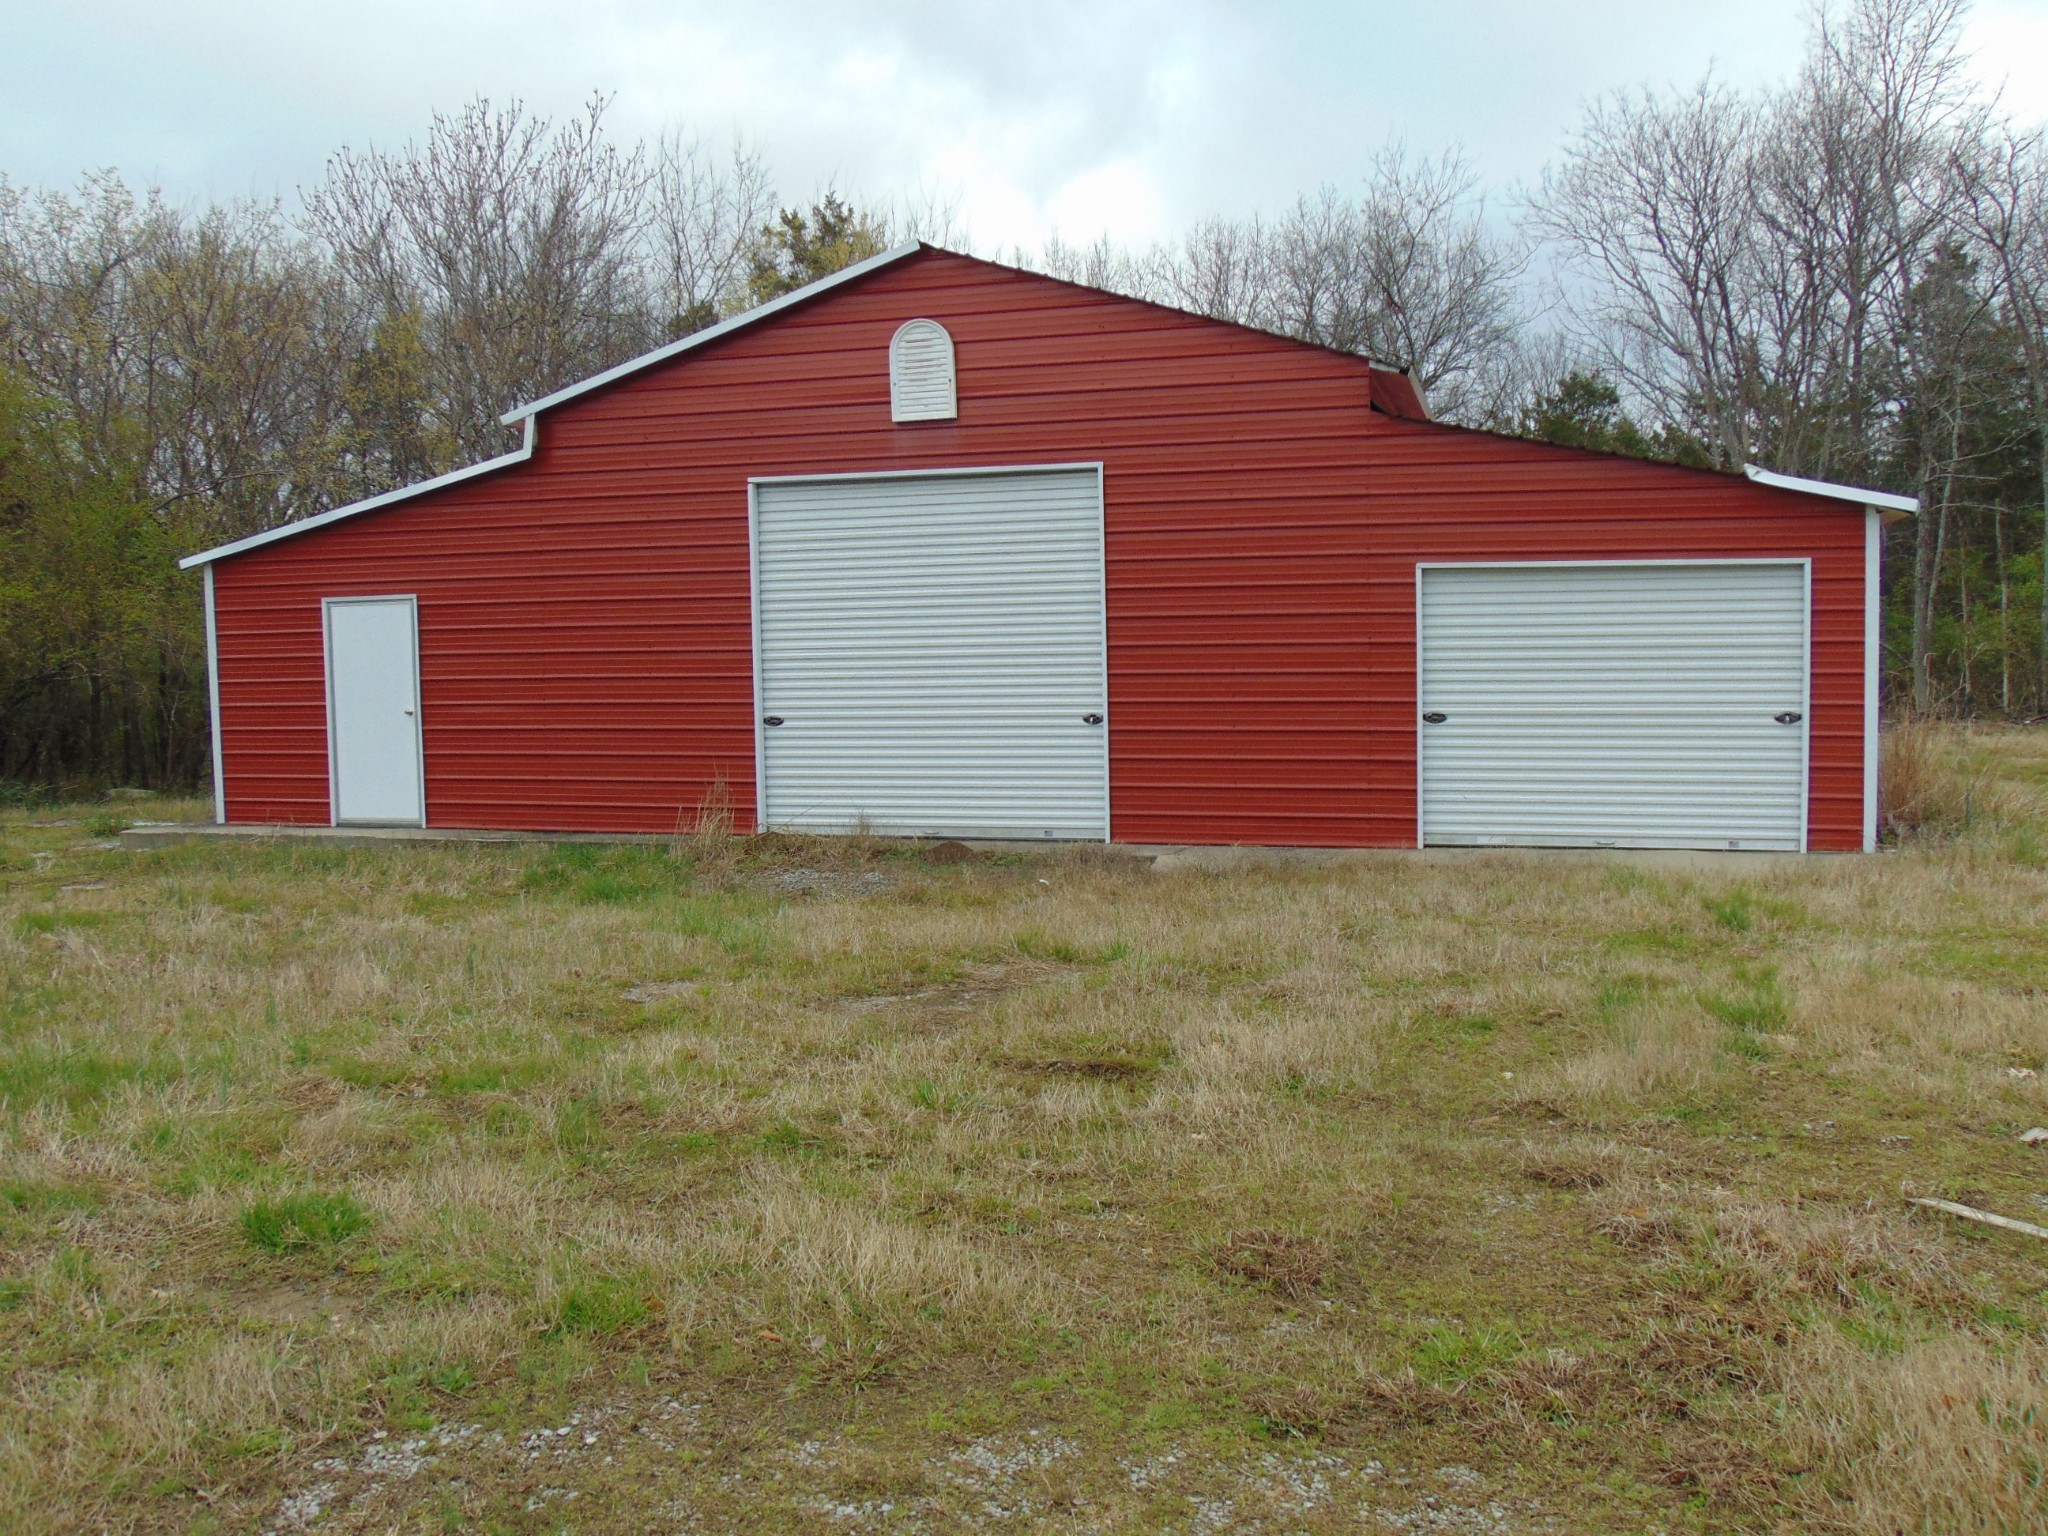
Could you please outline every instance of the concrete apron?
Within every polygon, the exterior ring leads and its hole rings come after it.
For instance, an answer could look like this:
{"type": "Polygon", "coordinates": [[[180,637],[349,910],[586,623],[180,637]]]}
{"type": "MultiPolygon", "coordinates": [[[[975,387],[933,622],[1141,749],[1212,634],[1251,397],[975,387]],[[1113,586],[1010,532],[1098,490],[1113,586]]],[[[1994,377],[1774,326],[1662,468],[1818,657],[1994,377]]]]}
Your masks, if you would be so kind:
{"type": "MultiPolygon", "coordinates": [[[[1730,872],[1801,863],[1811,854],[1703,850],[1584,848],[1556,849],[1506,847],[1406,849],[1358,849],[1290,847],[1104,844],[1044,841],[889,839],[920,842],[961,841],[978,851],[1016,853],[1092,848],[1143,862],[1156,871],[1226,871],[1267,866],[1323,866],[1385,860],[1446,864],[1505,859],[1519,862],[1561,860],[1609,862],[1656,869],[1730,872]]],[[[121,846],[137,850],[207,842],[288,841],[343,847],[446,844],[484,846],[576,844],[609,845],[662,845],[689,840],[689,834],[619,834],[404,827],[240,825],[201,823],[142,823],[120,832],[121,846]]]]}

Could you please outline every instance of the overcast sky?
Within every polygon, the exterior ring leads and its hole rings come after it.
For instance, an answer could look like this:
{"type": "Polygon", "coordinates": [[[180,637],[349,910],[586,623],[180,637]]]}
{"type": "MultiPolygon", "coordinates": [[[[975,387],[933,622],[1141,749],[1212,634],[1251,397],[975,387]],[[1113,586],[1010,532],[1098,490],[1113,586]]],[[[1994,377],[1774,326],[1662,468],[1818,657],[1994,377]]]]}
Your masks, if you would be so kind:
{"type": "MultiPolygon", "coordinates": [[[[763,152],[787,201],[834,182],[876,201],[924,190],[956,203],[976,249],[1036,246],[1045,235],[1149,241],[1203,214],[1271,210],[1322,184],[1353,185],[1371,151],[1396,133],[1425,151],[1461,142],[1492,188],[1505,190],[1538,174],[1593,97],[1620,86],[1690,84],[1708,70],[1743,86],[1784,80],[1796,67],[1807,25],[1802,0],[1374,0],[1234,4],[1232,0],[891,0],[867,5],[804,0],[754,5],[628,0],[0,0],[7,86],[0,98],[0,170],[19,183],[71,183],[84,168],[110,166],[185,200],[251,195],[295,197],[337,146],[396,145],[476,94],[566,113],[595,91],[616,97],[609,121],[626,137],[682,122],[710,141],[741,133],[763,152]]],[[[1979,0],[1967,32],[1977,71],[2027,120],[2048,119],[2048,0],[1979,0]]]]}

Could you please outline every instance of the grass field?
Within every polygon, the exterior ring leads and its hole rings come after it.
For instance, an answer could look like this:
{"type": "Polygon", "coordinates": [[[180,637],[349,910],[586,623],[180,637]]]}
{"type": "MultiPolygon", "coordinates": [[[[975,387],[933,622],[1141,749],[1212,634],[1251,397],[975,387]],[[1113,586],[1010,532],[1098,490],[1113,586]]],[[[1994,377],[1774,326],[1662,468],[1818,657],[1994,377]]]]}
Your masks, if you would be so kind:
{"type": "Polygon", "coordinates": [[[1495,856],[1167,873],[1098,853],[938,862],[903,847],[706,838],[638,848],[107,847],[107,807],[0,812],[0,1528],[23,1531],[1626,1531],[2040,1531],[2048,1503],[2048,1243],[1908,1208],[1923,1193],[2048,1223],[2048,1152],[2016,1138],[2048,1117],[2048,732],[1921,738],[1922,832],[1882,856],[1757,863],[1495,856]]]}

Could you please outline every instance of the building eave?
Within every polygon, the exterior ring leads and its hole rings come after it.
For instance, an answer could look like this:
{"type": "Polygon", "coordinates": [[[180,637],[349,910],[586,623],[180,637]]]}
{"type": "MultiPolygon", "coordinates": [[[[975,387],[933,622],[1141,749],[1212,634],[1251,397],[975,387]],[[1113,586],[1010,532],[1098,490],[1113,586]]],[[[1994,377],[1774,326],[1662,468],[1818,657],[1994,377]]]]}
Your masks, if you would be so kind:
{"type": "Polygon", "coordinates": [[[1854,503],[1879,513],[1882,521],[1889,524],[1918,513],[1919,504],[1916,498],[1848,485],[1780,474],[1753,464],[1744,464],[1744,473],[1750,481],[1767,487],[1854,503]]]}
{"type": "Polygon", "coordinates": [[[417,483],[270,529],[181,559],[179,569],[191,569],[308,532],[364,513],[381,509],[522,463],[532,457],[536,440],[536,422],[526,420],[522,445],[512,452],[417,483]]]}

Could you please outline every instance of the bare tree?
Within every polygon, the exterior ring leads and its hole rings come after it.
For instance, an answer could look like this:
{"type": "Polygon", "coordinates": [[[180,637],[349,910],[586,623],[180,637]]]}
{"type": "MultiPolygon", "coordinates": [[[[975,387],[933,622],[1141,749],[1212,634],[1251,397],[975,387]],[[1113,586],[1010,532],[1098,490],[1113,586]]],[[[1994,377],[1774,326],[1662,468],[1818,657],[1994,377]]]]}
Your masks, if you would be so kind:
{"type": "Polygon", "coordinates": [[[1827,190],[1842,230],[1831,251],[1846,306],[1836,370],[1850,396],[1847,425],[1856,431],[1869,347],[1864,318],[1875,314],[1893,395],[1919,408],[1915,478],[1924,505],[1934,509],[1916,522],[1910,667],[1915,707],[1925,712],[1933,703],[1931,655],[1934,607],[1948,520],[1961,463],[1961,396],[1970,372],[1965,362],[1987,309],[1970,285],[1947,279],[1956,264],[1948,245],[1962,223],[1964,203],[1952,172],[1957,139],[1973,137],[1981,124],[1964,79],[1959,33],[1964,0],[1857,0],[1839,18],[1824,10],[1797,98],[1834,173],[1827,190]]]}
{"type": "Polygon", "coordinates": [[[644,148],[621,149],[604,137],[602,100],[559,125],[513,104],[499,111],[480,99],[455,117],[436,116],[425,140],[393,153],[343,150],[330,161],[324,183],[305,196],[307,226],[326,243],[355,291],[381,320],[402,320],[419,326],[441,433],[458,457],[482,457],[499,450],[504,440],[495,418],[505,409],[607,367],[647,346],[656,334],[641,278],[642,200],[650,177],[644,148]]]}
{"type": "Polygon", "coordinates": [[[757,152],[737,142],[725,164],[716,164],[695,139],[671,129],[657,143],[646,226],[655,307],[666,340],[698,330],[747,307],[748,279],[764,226],[776,210],[773,184],[757,152]]]}
{"type": "Polygon", "coordinates": [[[1360,349],[1410,368],[1440,414],[1457,421],[1474,414],[1479,376],[1512,344],[1522,322],[1518,286],[1528,262],[1524,250],[1489,227],[1483,199],[1475,195],[1478,177],[1456,150],[1434,159],[1412,159],[1398,142],[1378,154],[1357,212],[1360,349]]]}
{"type": "MultiPolygon", "coordinates": [[[[1595,108],[1530,207],[1531,228],[1558,247],[1578,336],[1635,398],[1708,441],[1726,466],[1761,457],[1787,470],[1839,478],[1893,478],[1913,485],[1932,508],[1948,506],[1960,468],[1961,436],[1933,428],[1935,397],[1967,410],[1953,394],[1957,366],[1985,312],[1959,299],[1956,282],[1928,280],[1964,224],[1955,149],[1981,132],[1982,114],[1963,77],[1958,28],[1964,0],[1856,0],[1818,12],[1807,63],[1791,89],[1753,101],[1708,82],[1680,98],[1618,97],[1595,108]],[[1911,444],[1896,441],[1899,422],[1914,420],[1911,444]]],[[[1916,525],[1912,666],[1916,701],[1929,707],[1933,593],[1942,573],[1940,512],[1916,525]]]]}
{"type": "Polygon", "coordinates": [[[1049,276],[1065,281],[1140,297],[1150,297],[1149,286],[1139,265],[1129,253],[1111,241],[1106,233],[1087,246],[1070,245],[1055,231],[1044,243],[1034,265],[1049,276]]]}
{"type": "Polygon", "coordinates": [[[52,190],[29,194],[0,179],[0,333],[7,359],[49,400],[62,403],[76,450],[94,475],[129,476],[138,450],[134,424],[147,412],[158,340],[144,320],[137,295],[139,273],[175,239],[179,220],[155,191],[140,199],[111,171],[84,177],[75,195],[52,190]]]}
{"type": "Polygon", "coordinates": [[[1411,158],[1397,142],[1376,156],[1361,199],[1349,202],[1332,189],[1301,200],[1278,221],[1205,219],[1178,241],[1134,256],[1104,238],[1085,248],[1048,241],[1039,264],[1053,275],[1373,357],[1411,370],[1439,416],[1452,420],[1492,419],[1523,318],[1520,283],[1528,259],[1519,242],[1491,228],[1471,170],[1455,150],[1435,160],[1411,158]]]}
{"type": "Polygon", "coordinates": [[[1759,111],[1726,89],[1707,82],[1682,97],[1617,96],[1594,107],[1560,163],[1547,172],[1529,211],[1531,228],[1557,246],[1567,275],[1565,303],[1582,345],[1628,390],[1665,418],[1696,424],[1729,462],[1753,455],[1752,372],[1771,348],[1760,333],[1757,295],[1766,259],[1756,240],[1750,200],[1752,147],[1758,138],[1759,111]]]}
{"type": "Polygon", "coordinates": [[[1271,328],[1273,324],[1272,242],[1258,218],[1240,221],[1212,217],[1195,224],[1177,244],[1161,244],[1135,266],[1143,289],[1161,302],[1212,318],[1271,328]]]}
{"type": "Polygon", "coordinates": [[[1998,296],[2023,361],[2032,420],[2043,557],[2035,695],[2037,710],[2048,711],[2048,149],[2039,130],[2024,133],[2002,123],[1992,132],[1966,143],[1958,170],[1968,190],[1973,229],[1995,277],[1998,296]]]}
{"type": "Polygon", "coordinates": [[[0,183],[0,306],[7,359],[66,421],[66,436],[93,474],[118,482],[202,536],[234,537],[317,508],[346,480],[337,474],[346,401],[336,381],[357,338],[319,254],[293,235],[274,204],[225,205],[189,217],[169,208],[154,194],[139,198],[114,176],[88,177],[75,196],[49,192],[30,197],[0,183]]]}

